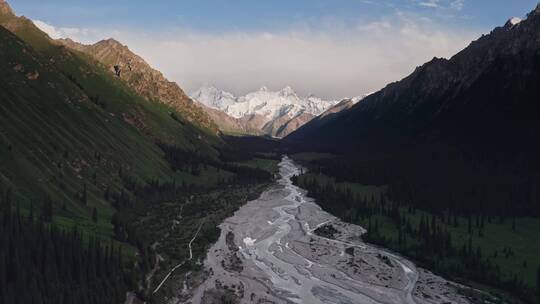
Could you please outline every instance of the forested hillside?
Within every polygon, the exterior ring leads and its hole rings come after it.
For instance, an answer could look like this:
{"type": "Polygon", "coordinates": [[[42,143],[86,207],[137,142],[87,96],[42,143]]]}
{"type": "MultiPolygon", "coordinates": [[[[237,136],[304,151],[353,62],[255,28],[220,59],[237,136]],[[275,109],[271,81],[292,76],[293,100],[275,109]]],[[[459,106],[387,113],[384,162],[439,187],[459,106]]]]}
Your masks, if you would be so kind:
{"type": "MultiPolygon", "coordinates": [[[[236,154],[204,120],[196,121],[197,110],[173,106],[152,97],[142,96],[124,79],[115,75],[93,57],[71,49],[52,40],[27,18],[16,16],[6,2],[0,0],[0,195],[2,203],[12,207],[3,207],[2,244],[11,251],[2,250],[3,257],[0,262],[12,265],[9,273],[2,272],[2,289],[7,303],[13,303],[15,295],[20,295],[26,277],[13,272],[32,273],[31,267],[39,267],[32,293],[23,298],[15,298],[16,303],[73,303],[74,298],[86,297],[87,303],[104,303],[126,297],[126,291],[137,291],[140,298],[149,298],[149,292],[157,283],[151,277],[161,275],[153,262],[160,252],[172,249],[154,244],[158,235],[151,233],[149,225],[157,231],[170,230],[170,223],[158,220],[149,224],[144,218],[179,209],[188,200],[193,201],[192,210],[213,210],[208,214],[194,211],[185,215],[183,221],[174,227],[181,230],[174,237],[191,234],[190,225],[202,215],[207,217],[201,240],[197,240],[200,256],[216,236],[216,226],[246,200],[248,191],[259,191],[259,185],[269,182],[273,176],[266,171],[246,163],[253,160],[253,153],[233,160],[225,156],[236,154]],[[225,188],[233,193],[222,200],[204,200],[200,197],[210,191],[217,191],[216,197],[225,188]],[[64,265],[58,265],[66,251],[72,251],[74,260],[64,265]],[[34,242],[40,246],[24,255],[34,242]],[[51,260],[34,260],[40,256],[51,260]],[[72,280],[76,274],[81,280],[72,280]]],[[[175,246],[186,247],[189,240],[175,239],[175,246]]],[[[167,263],[178,262],[182,255],[168,258],[167,263]]]]}
{"type": "Polygon", "coordinates": [[[136,286],[131,272],[127,271],[121,248],[110,242],[103,243],[95,237],[89,238],[84,236],[77,230],[60,230],[53,226],[46,225],[47,217],[46,212],[31,212],[27,215],[21,215],[19,207],[15,207],[8,194],[0,199],[0,241],[2,245],[0,257],[0,301],[5,304],[26,303],[122,303],[125,299],[127,290],[136,286]]]}

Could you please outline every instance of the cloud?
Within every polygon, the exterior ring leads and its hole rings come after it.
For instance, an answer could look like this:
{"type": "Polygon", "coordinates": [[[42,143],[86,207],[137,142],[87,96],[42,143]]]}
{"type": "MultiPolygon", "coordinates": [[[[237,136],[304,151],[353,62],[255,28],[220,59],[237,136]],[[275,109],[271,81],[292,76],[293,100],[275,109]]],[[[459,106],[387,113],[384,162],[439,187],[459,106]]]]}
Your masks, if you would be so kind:
{"type": "Polygon", "coordinates": [[[110,35],[119,40],[189,92],[205,84],[211,84],[237,94],[243,94],[265,85],[272,89],[279,89],[289,84],[303,95],[312,93],[325,98],[339,98],[359,95],[380,89],[390,82],[397,81],[412,72],[416,66],[420,65],[434,57],[448,57],[465,47],[478,33],[458,30],[439,26],[429,19],[398,12],[394,15],[371,22],[360,22],[354,27],[330,26],[315,31],[304,27],[281,32],[232,32],[213,34],[177,29],[171,29],[160,33],[129,30],[119,31],[109,31],[71,30],[41,27],[53,36],[75,35],[75,39],[91,40],[98,31],[101,35],[98,40],[110,35]]]}
{"type": "Polygon", "coordinates": [[[454,1],[450,4],[452,8],[459,11],[463,9],[465,2],[465,0],[456,0],[454,1]]]}
{"type": "Polygon", "coordinates": [[[431,8],[446,10],[450,10],[461,11],[463,8],[465,4],[465,0],[416,0],[416,3],[420,6],[424,7],[431,8]]]}
{"type": "Polygon", "coordinates": [[[440,0],[427,0],[429,1],[419,2],[419,4],[420,6],[429,7],[435,8],[440,7],[440,0]]]}
{"type": "Polygon", "coordinates": [[[40,29],[49,35],[52,39],[70,38],[79,42],[84,43],[93,43],[107,37],[105,35],[114,36],[121,34],[119,31],[109,31],[105,30],[84,28],[68,27],[57,27],[46,22],[39,20],[32,20],[35,25],[40,29]]]}
{"type": "Polygon", "coordinates": [[[64,33],[60,31],[55,27],[42,21],[38,20],[33,20],[33,23],[40,29],[46,33],[53,39],[66,38],[62,36],[64,33]]]}

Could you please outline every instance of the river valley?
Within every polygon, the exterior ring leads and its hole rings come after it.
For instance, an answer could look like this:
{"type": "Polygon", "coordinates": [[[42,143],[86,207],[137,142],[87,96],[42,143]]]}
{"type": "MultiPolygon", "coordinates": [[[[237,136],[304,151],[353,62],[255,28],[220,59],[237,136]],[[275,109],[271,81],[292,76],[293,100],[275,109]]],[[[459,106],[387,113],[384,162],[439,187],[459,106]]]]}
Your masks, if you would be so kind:
{"type": "Polygon", "coordinates": [[[448,281],[416,266],[411,262],[398,255],[362,242],[361,235],[366,231],[361,227],[345,223],[324,211],[307,196],[305,191],[292,184],[291,177],[300,173],[300,169],[289,157],[284,157],[279,166],[280,179],[257,199],[246,204],[220,226],[222,231],[219,239],[210,249],[204,263],[206,279],[193,293],[191,303],[219,303],[226,300],[232,303],[311,303],[316,304],[341,303],[345,304],[354,303],[470,303],[458,290],[464,286],[448,281]],[[315,233],[316,228],[333,231],[330,235],[315,233]]]}

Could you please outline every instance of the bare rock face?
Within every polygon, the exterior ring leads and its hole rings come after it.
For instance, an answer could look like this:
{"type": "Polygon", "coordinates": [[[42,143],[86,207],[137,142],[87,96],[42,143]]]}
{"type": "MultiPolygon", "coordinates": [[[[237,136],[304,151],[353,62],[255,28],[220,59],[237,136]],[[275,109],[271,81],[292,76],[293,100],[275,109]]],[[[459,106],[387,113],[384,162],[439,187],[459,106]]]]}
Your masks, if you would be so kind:
{"type": "Polygon", "coordinates": [[[209,115],[192,101],[177,84],[166,79],[162,73],[154,69],[139,56],[133,53],[128,47],[113,39],[102,40],[92,45],[84,45],[73,41],[69,39],[59,39],[58,42],[69,48],[88,54],[106,66],[113,74],[122,79],[133,89],[139,94],[149,100],[154,100],[168,105],[175,109],[189,121],[202,128],[217,132],[217,128],[209,115]]]}
{"type": "Polygon", "coordinates": [[[0,15],[14,15],[14,13],[13,11],[9,5],[5,0],[0,0],[0,15]]]}
{"type": "Polygon", "coordinates": [[[242,134],[261,135],[264,133],[257,127],[256,118],[252,121],[247,120],[243,118],[240,119],[230,116],[223,112],[219,110],[211,108],[199,103],[195,103],[199,106],[205,111],[219,128],[223,132],[234,134],[242,134]]]}
{"type": "Polygon", "coordinates": [[[345,99],[336,105],[332,107],[319,116],[321,117],[319,118],[323,118],[332,114],[335,114],[351,108],[355,104],[354,100],[350,99],[345,99]]]}
{"type": "Polygon", "coordinates": [[[304,114],[299,115],[288,121],[279,127],[276,132],[276,136],[281,138],[286,136],[310,121],[316,116],[308,113],[302,113],[304,114]]]}
{"type": "Polygon", "coordinates": [[[32,71],[34,72],[30,72],[26,74],[26,78],[29,80],[33,81],[38,79],[40,74],[39,73],[38,71],[32,71]]]}

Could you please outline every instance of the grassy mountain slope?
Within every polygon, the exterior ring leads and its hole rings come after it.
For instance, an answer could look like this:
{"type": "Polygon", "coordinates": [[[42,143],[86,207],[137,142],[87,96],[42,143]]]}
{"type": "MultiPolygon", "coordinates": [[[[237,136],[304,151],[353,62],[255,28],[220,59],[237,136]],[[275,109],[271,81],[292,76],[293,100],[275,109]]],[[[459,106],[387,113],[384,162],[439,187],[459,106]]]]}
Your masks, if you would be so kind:
{"type": "Polygon", "coordinates": [[[40,209],[49,198],[53,201],[55,221],[62,224],[76,223],[80,226],[107,235],[111,233],[110,217],[114,210],[104,198],[104,193],[108,187],[112,194],[122,191],[123,177],[128,176],[142,182],[154,179],[201,184],[210,181],[204,174],[196,177],[184,172],[174,172],[164,157],[164,152],[154,143],[161,142],[207,158],[216,158],[219,152],[213,147],[223,145],[218,138],[182,119],[182,115],[166,105],[146,100],[90,57],[58,45],[25,18],[15,16],[3,0],[0,4],[0,54],[0,168],[0,190],[4,197],[8,191],[26,210],[31,205],[40,209]],[[97,225],[90,220],[94,208],[98,210],[99,218],[97,225]]]}

